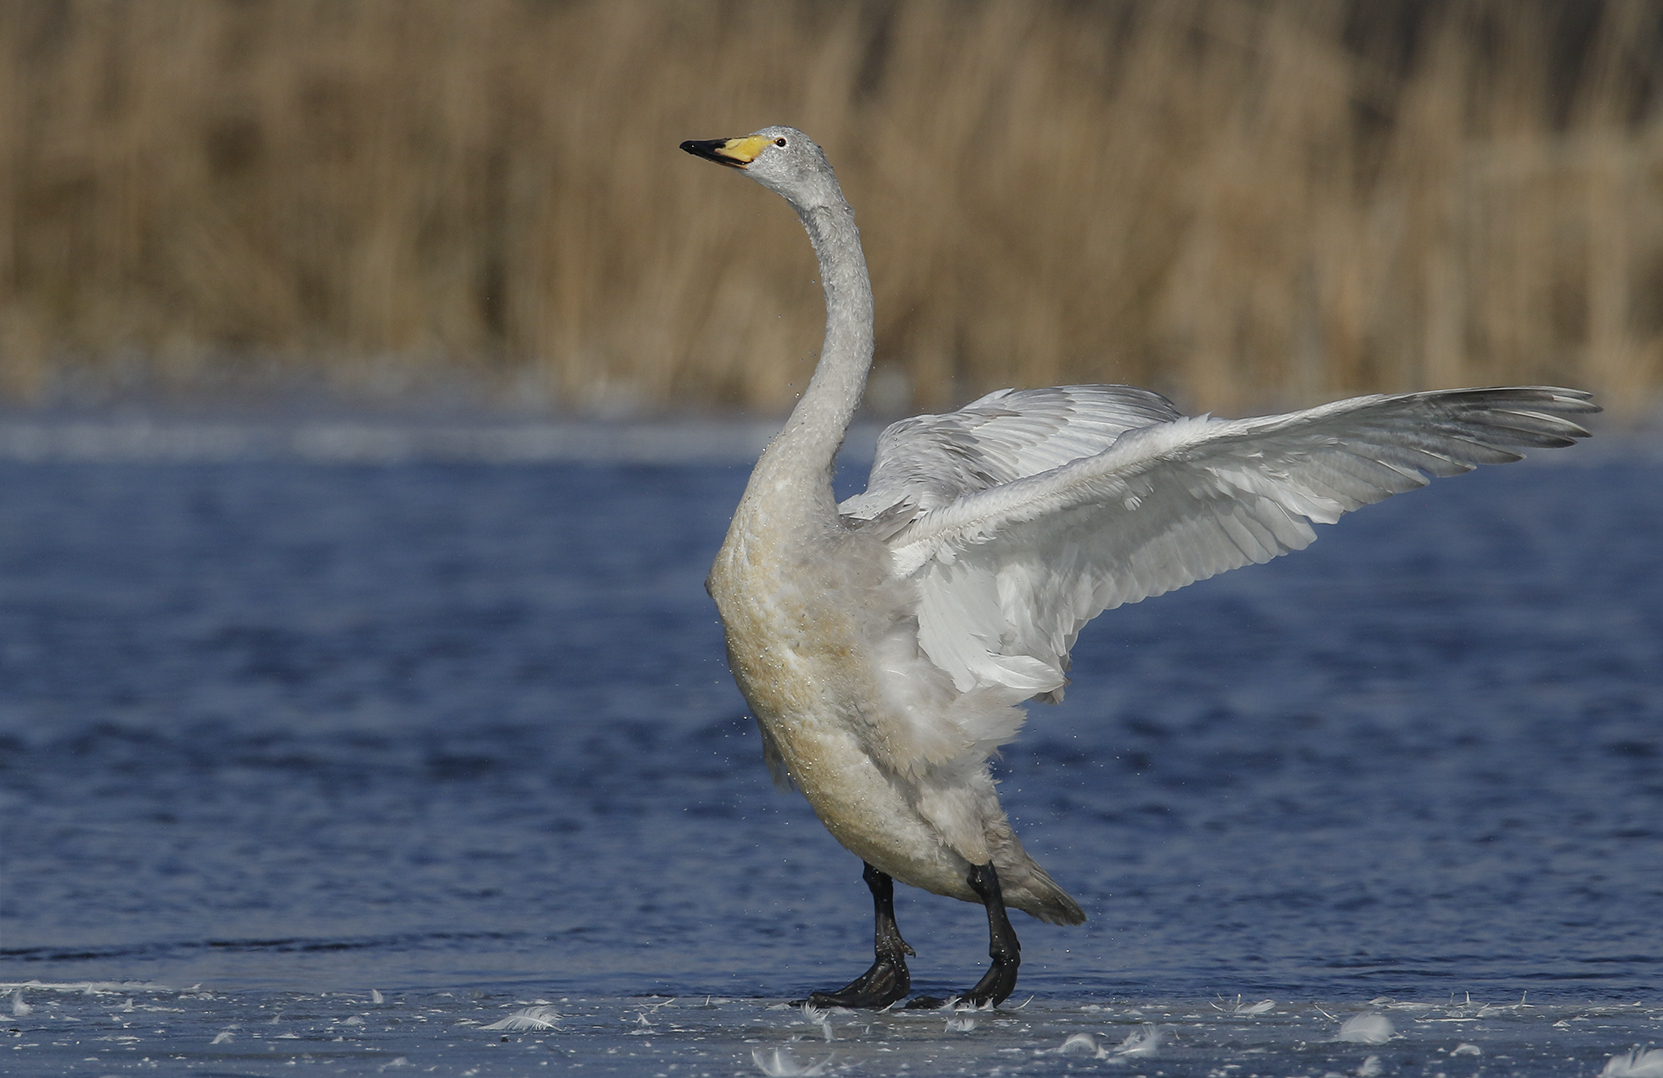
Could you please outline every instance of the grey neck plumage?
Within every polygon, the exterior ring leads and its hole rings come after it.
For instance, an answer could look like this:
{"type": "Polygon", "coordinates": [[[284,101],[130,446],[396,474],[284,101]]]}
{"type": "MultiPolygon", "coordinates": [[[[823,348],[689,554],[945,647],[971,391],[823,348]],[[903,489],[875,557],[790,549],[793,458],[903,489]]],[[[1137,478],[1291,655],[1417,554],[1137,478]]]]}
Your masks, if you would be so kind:
{"type": "Polygon", "coordinates": [[[824,521],[836,520],[831,491],[831,475],[834,459],[861,398],[873,353],[873,299],[869,277],[852,210],[835,187],[813,205],[795,206],[808,233],[818,260],[827,313],[825,336],[820,358],[809,384],[786,423],[757,464],[750,487],[767,484],[770,499],[785,499],[801,510],[824,521]]]}

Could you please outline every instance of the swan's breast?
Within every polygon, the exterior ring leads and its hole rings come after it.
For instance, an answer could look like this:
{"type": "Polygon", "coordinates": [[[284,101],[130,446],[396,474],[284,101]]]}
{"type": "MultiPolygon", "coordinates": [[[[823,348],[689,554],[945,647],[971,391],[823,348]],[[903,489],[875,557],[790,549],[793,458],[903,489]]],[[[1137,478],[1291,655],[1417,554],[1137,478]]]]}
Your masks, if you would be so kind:
{"type": "Polygon", "coordinates": [[[724,625],[730,665],[745,697],[774,734],[786,742],[819,725],[838,725],[852,708],[857,713],[871,679],[855,609],[861,601],[839,567],[849,553],[834,539],[781,534],[779,529],[758,528],[749,513],[737,514],[710,575],[709,586],[724,625]]]}
{"type": "Polygon", "coordinates": [[[917,813],[905,783],[876,761],[869,747],[886,716],[869,655],[868,626],[880,601],[883,567],[861,537],[819,536],[811,539],[770,534],[741,511],[713,567],[708,584],[723,620],[730,668],[753,713],[775,741],[792,778],[826,826],[843,845],[897,877],[935,889],[961,886],[957,861],[945,854],[938,835],[917,813]]]}

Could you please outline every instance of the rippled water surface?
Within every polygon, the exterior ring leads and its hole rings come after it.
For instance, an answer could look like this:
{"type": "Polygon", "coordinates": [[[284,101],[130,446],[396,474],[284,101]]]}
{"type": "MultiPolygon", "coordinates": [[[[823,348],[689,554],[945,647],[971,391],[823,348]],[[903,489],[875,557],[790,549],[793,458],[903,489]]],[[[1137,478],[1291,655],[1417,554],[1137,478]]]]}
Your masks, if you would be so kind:
{"type": "MultiPolygon", "coordinates": [[[[966,1073],[1589,1074],[1663,1030],[1663,464],[1609,451],[1578,462],[1485,469],[1359,512],[1305,552],[1105,615],[1083,634],[1067,704],[1039,708],[1001,763],[1004,797],[1028,846],[1088,911],[1081,929],[1020,920],[1024,1009],[981,1015],[808,1016],[775,1004],[846,980],[870,961],[870,906],[856,860],[832,841],[798,798],[774,792],[732,682],[702,579],[748,468],[590,463],[0,462],[0,1016],[10,1013],[0,1073],[99,1073],[153,1066],[191,1074],[260,1074],[304,1066],[357,1073],[400,1064],[461,1075],[584,1067],[588,1073],[966,1073]],[[1342,1021],[1368,1012],[1391,1023],[1388,1041],[1338,1040],[1342,1021]],[[484,1028],[542,1006],[548,1029],[484,1028]]],[[[985,963],[985,924],[977,908],[902,888],[898,912],[923,992],[968,987],[985,963]]]]}

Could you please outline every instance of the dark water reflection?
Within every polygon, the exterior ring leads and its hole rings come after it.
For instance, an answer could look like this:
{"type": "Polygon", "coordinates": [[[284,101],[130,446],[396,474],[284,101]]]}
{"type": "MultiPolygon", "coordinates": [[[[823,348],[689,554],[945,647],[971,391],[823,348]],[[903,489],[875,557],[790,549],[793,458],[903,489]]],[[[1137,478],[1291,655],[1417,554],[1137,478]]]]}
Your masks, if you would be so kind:
{"type": "MultiPolygon", "coordinates": [[[[0,785],[4,878],[0,980],[171,979],[272,986],[534,982],[559,992],[792,995],[863,967],[871,929],[858,863],[827,836],[798,799],[773,793],[721,655],[720,635],[701,582],[747,469],[711,466],[409,464],[386,467],[271,462],[230,464],[0,464],[0,785]]],[[[1604,458],[1587,464],[1489,469],[1361,512],[1304,553],[1104,616],[1082,639],[1067,705],[1035,712],[1001,764],[1006,798],[1028,844],[1089,912],[1083,930],[1024,925],[1024,987],[1051,993],[1185,997],[1270,991],[1324,999],[1473,990],[1602,999],[1657,992],[1663,969],[1663,466],[1604,458]]],[[[922,989],[962,987],[984,961],[979,911],[909,890],[899,904],[922,989]]]]}

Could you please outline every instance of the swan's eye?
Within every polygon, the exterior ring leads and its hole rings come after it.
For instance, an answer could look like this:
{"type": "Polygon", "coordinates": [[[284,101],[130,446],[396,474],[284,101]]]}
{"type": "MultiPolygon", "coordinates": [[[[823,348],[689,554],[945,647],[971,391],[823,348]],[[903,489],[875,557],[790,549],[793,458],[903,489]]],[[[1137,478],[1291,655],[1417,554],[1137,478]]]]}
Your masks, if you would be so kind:
{"type": "Polygon", "coordinates": [[[780,147],[785,147],[787,144],[787,140],[783,137],[777,137],[775,140],[775,144],[780,147]]]}

